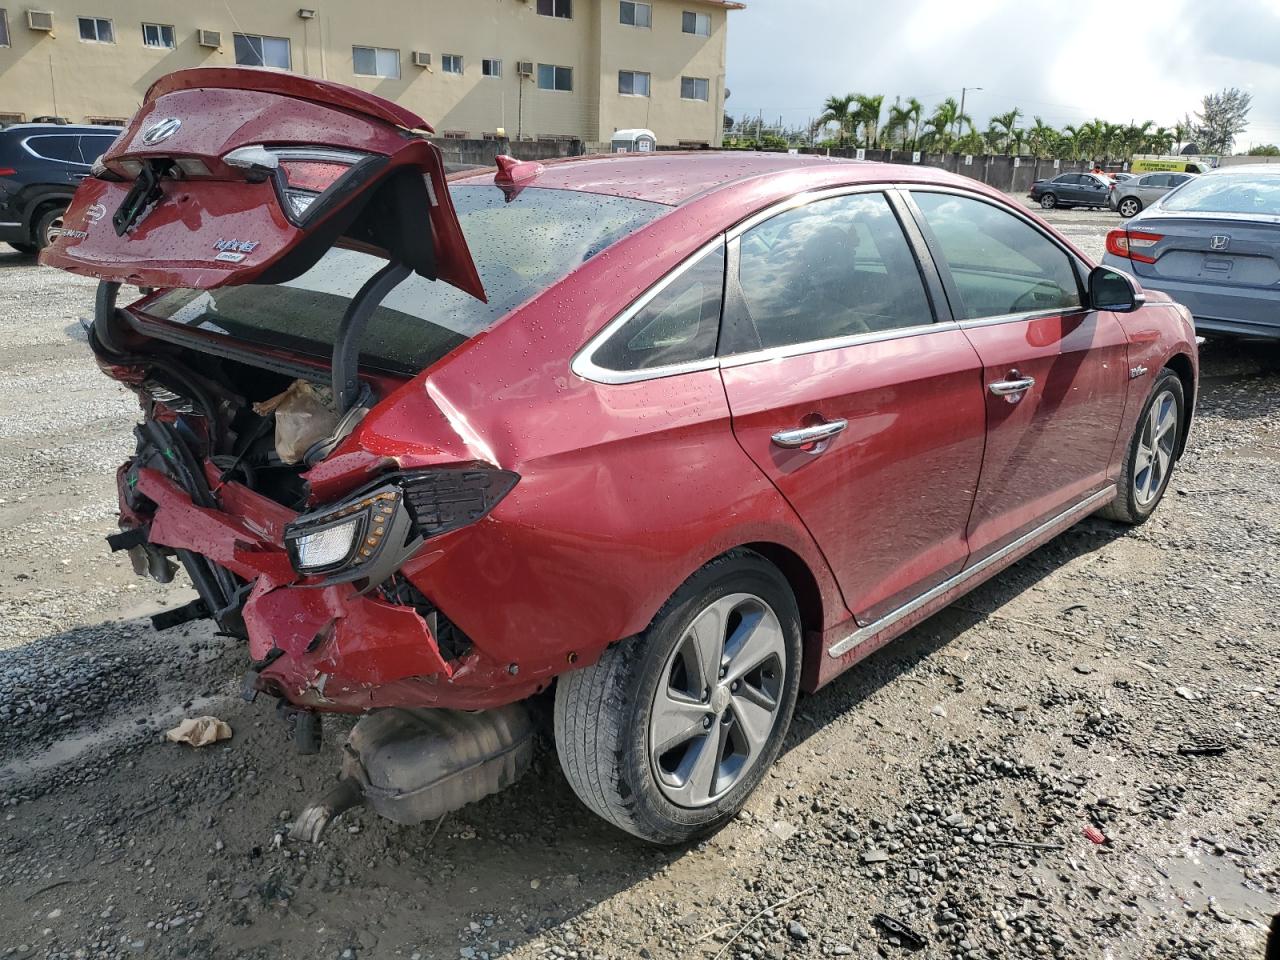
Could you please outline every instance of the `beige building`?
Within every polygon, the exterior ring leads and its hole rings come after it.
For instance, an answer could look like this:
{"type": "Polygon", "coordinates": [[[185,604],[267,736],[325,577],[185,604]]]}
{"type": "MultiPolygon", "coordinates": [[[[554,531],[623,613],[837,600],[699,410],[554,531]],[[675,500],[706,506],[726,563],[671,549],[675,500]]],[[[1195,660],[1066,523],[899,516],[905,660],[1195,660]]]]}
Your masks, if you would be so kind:
{"type": "Polygon", "coordinates": [[[744,6],[731,0],[228,0],[87,0],[22,3],[0,0],[0,121],[59,116],[74,122],[121,122],[136,109],[149,85],[163,74],[188,67],[241,64],[273,67],[348,84],[391,99],[420,114],[445,136],[533,138],[573,137],[591,144],[608,143],[617,129],[650,128],[662,145],[721,144],[728,11],[744,6]]]}

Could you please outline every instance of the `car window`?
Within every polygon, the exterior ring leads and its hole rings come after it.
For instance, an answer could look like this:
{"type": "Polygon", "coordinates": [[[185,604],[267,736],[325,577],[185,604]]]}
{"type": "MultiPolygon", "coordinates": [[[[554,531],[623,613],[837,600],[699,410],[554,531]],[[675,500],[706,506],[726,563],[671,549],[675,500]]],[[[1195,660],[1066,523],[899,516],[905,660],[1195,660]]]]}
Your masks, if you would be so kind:
{"type": "Polygon", "coordinates": [[[916,262],[901,227],[883,193],[863,193],[821,200],[777,215],[742,234],[740,245],[739,279],[748,318],[762,349],[932,323],[932,312],[916,262]]]}
{"type": "Polygon", "coordinates": [[[1074,184],[1078,182],[1078,176],[1074,174],[1064,174],[1054,179],[1054,183],[1066,185],[1074,184]]]}
{"type": "Polygon", "coordinates": [[[26,142],[29,149],[41,158],[65,162],[83,163],[76,137],[72,135],[42,135],[28,138],[26,142]]]}
{"type": "Polygon", "coordinates": [[[80,151],[83,162],[87,164],[92,164],[105,153],[114,141],[116,137],[110,136],[89,134],[80,137],[80,151]]]}
{"type": "Polygon", "coordinates": [[[1164,188],[1170,186],[1170,178],[1168,174],[1154,174],[1147,178],[1144,186],[1156,188],[1164,188]]]}
{"type": "MultiPolygon", "coordinates": [[[[361,362],[389,372],[415,374],[612,245],[671,209],[663,204],[623,197],[529,186],[510,198],[498,187],[455,184],[450,190],[462,229],[489,298],[486,304],[452,286],[413,274],[390,291],[374,312],[362,344],[361,362]]],[[[278,346],[321,358],[329,356],[345,311],[358,290],[387,260],[357,250],[332,248],[307,272],[285,283],[233,285],[209,290],[173,289],[158,296],[141,307],[151,316],[241,341],[278,346]]]]}
{"type": "Polygon", "coordinates": [[[1169,177],[1169,182],[1170,186],[1178,186],[1192,178],[1187,174],[1174,174],[1169,177]]]}
{"type": "Polygon", "coordinates": [[[1035,311],[1079,308],[1082,303],[1077,275],[1071,257],[1048,237],[1022,219],[985,201],[949,194],[914,191],[913,197],[936,241],[937,250],[949,270],[961,303],[952,306],[962,320],[1035,311]]]}
{"type": "Polygon", "coordinates": [[[1193,177],[1191,182],[1161,200],[1162,209],[1169,211],[1256,214],[1280,217],[1280,172],[1267,172],[1214,173],[1193,177]]]}
{"type": "Polygon", "coordinates": [[[661,290],[615,332],[591,357],[593,363],[607,369],[620,371],[641,370],[711,358],[715,355],[719,327],[724,276],[724,249],[722,244],[706,254],[661,290]]]}

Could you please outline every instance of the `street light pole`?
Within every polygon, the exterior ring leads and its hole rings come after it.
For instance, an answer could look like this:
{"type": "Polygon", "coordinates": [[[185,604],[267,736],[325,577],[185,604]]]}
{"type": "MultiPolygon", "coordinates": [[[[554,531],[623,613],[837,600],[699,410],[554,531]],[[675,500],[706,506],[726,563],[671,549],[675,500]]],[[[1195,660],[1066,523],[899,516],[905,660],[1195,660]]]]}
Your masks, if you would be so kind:
{"type": "MultiPolygon", "coordinates": [[[[960,102],[959,116],[963,116],[964,112],[967,90],[972,89],[978,92],[984,90],[980,87],[962,87],[962,96],[960,102]]],[[[957,117],[954,133],[958,135],[959,129],[959,117],[957,117]]]]}

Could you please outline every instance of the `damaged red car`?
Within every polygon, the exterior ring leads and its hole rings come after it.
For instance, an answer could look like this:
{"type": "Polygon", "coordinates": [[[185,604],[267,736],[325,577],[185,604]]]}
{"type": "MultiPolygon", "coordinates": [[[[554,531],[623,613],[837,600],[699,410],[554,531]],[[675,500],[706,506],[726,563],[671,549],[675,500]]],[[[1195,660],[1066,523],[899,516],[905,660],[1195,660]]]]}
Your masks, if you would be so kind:
{"type": "Polygon", "coordinates": [[[139,395],[136,454],[119,470],[120,529],[110,544],[161,581],[185,568],[199,599],[155,618],[158,629],[204,617],[248,643],[246,695],[275,697],[294,718],[300,747],[315,750],[323,712],[362,713],[347,744],[340,785],[305,811],[294,831],[314,838],[339,811],[360,801],[403,823],[435,816],[511,783],[530,762],[532,697],[552,697],[555,740],[564,773],[587,807],[651,842],[681,842],[727,822],[780,751],[799,691],[813,691],[897,635],[1089,514],[1140,524],[1157,507],[1185,443],[1197,390],[1197,349],[1188,312],[1119,272],[1097,267],[1054,230],[997,192],[943,171],[773,154],[644,154],[519,164],[448,178],[426,121],[385,100],[338,85],[264,71],[208,68],[163,77],[79,191],[44,262],[100,280],[90,341],[101,369],[139,395]],[[143,297],[122,307],[121,285],[144,287],[143,297]]]}

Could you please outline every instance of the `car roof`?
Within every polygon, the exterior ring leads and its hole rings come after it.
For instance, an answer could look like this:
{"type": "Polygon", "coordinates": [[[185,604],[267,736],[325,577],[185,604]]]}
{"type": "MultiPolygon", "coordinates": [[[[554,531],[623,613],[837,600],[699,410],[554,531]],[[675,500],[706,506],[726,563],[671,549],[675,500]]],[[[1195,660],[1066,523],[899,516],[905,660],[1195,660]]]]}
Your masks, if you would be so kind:
{"type": "MultiPolygon", "coordinates": [[[[838,165],[848,170],[848,183],[902,180],[903,165],[860,161],[818,155],[704,150],[700,151],[602,154],[543,161],[540,173],[520,185],[572,190],[616,196],[678,206],[698,196],[758,177],[807,171],[829,171],[838,165]]],[[[493,183],[493,167],[456,173],[449,178],[454,185],[488,185],[493,183]]],[[[944,171],[912,165],[913,179],[952,185],[964,181],[944,171]]]]}

